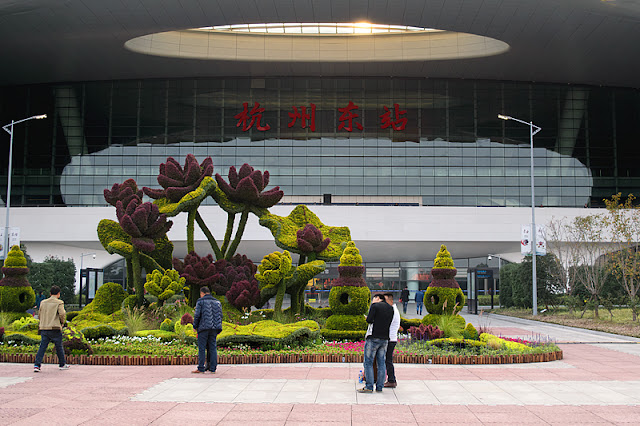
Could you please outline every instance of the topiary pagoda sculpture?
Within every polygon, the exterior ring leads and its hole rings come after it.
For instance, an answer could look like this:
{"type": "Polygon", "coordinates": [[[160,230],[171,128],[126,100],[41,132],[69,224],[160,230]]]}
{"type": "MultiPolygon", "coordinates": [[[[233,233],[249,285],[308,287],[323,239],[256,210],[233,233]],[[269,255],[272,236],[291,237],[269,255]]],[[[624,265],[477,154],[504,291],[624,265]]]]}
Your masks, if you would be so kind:
{"type": "Polygon", "coordinates": [[[369,308],[371,297],[371,293],[363,277],[364,269],[361,256],[353,241],[349,241],[346,245],[340,260],[338,271],[340,276],[336,281],[330,292],[329,299],[330,308],[333,315],[327,318],[326,325],[323,335],[328,339],[347,339],[358,340],[363,339],[367,329],[367,324],[364,316],[369,308]]]}
{"type": "Polygon", "coordinates": [[[7,312],[24,312],[35,305],[35,293],[29,282],[26,278],[29,272],[24,254],[17,245],[14,245],[9,252],[2,268],[4,278],[0,280],[0,311],[7,312]]]}
{"type": "Polygon", "coordinates": [[[459,285],[455,279],[456,271],[451,255],[445,245],[441,245],[440,250],[437,255],[431,272],[433,279],[425,293],[424,300],[424,304],[429,314],[424,317],[422,321],[425,325],[438,325],[441,316],[446,315],[453,316],[460,324],[460,328],[463,329],[466,323],[464,319],[458,315],[465,303],[465,297],[459,285]]]}

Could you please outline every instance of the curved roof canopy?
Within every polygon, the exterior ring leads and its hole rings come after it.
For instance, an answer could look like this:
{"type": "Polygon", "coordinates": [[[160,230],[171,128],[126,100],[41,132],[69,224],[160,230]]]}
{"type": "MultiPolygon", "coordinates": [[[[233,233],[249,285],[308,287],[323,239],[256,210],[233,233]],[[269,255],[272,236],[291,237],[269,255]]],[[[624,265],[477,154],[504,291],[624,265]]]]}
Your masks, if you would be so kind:
{"type": "Polygon", "coordinates": [[[392,76],[510,80],[640,87],[640,56],[636,54],[640,31],[640,3],[634,0],[468,0],[464,1],[404,0],[375,1],[361,0],[183,0],[179,2],[94,0],[75,2],[55,0],[0,0],[0,49],[3,65],[0,69],[1,85],[139,78],[241,76],[392,76]],[[331,48],[322,52],[322,43],[309,47],[282,33],[278,42],[280,56],[271,56],[266,35],[227,31],[224,42],[206,39],[206,53],[202,56],[204,38],[171,55],[160,56],[152,52],[152,39],[160,34],[186,37],[189,29],[267,23],[346,23],[350,22],[437,29],[442,32],[423,33],[417,32],[369,34],[369,41],[338,34],[331,48]],[[455,47],[457,54],[443,53],[436,49],[439,37],[452,37],[447,48],[455,47]],[[236,46],[236,52],[213,53],[218,46],[236,46]],[[464,54],[471,43],[478,54],[464,54]]]}

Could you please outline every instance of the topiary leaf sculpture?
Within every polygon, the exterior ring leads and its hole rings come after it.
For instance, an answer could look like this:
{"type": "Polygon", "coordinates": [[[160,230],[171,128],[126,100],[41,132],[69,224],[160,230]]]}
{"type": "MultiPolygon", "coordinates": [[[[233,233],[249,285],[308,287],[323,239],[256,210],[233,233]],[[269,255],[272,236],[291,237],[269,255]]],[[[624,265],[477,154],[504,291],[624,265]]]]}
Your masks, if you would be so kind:
{"type": "Polygon", "coordinates": [[[121,184],[114,184],[111,190],[105,189],[103,194],[106,202],[115,207],[118,201],[122,201],[123,205],[127,205],[134,199],[142,200],[143,195],[143,191],[138,189],[136,181],[133,179],[127,179],[121,184]]]}
{"type": "Polygon", "coordinates": [[[297,231],[297,243],[299,250],[305,254],[310,260],[314,260],[318,253],[320,253],[326,250],[330,243],[330,238],[324,238],[320,230],[313,224],[309,223],[302,229],[297,231]]]}
{"type": "Polygon", "coordinates": [[[253,168],[247,162],[241,166],[239,173],[234,166],[230,167],[228,175],[229,183],[224,180],[220,174],[216,174],[215,178],[221,191],[225,194],[230,201],[237,203],[254,206],[265,209],[271,207],[279,202],[284,194],[279,187],[264,191],[269,182],[269,171],[262,172],[253,168]]]}
{"type": "Polygon", "coordinates": [[[150,203],[143,203],[138,199],[133,198],[126,206],[120,200],[116,204],[116,214],[121,227],[127,234],[131,236],[131,244],[137,249],[148,253],[153,251],[155,248],[154,238],[159,238],[167,233],[170,229],[173,223],[166,220],[167,216],[160,213],[157,205],[150,203]]]}
{"type": "Polygon", "coordinates": [[[157,297],[159,305],[162,306],[166,300],[170,298],[176,294],[180,293],[185,285],[186,279],[180,276],[177,270],[168,269],[163,272],[156,270],[147,275],[144,287],[147,292],[157,297]]]}
{"type": "Polygon", "coordinates": [[[292,261],[289,251],[281,252],[274,252],[265,256],[257,268],[256,278],[260,284],[262,298],[265,302],[275,294],[276,298],[274,309],[275,312],[281,312],[282,304],[286,288],[286,282],[285,280],[292,277],[295,267],[292,266],[292,261]]]}
{"type": "Polygon", "coordinates": [[[159,211],[170,217],[175,216],[181,212],[188,212],[187,227],[187,248],[189,252],[194,251],[194,224],[196,220],[209,241],[217,257],[221,257],[220,251],[216,241],[197,210],[201,203],[209,196],[216,192],[217,186],[212,176],[213,170],[213,163],[211,157],[207,157],[200,165],[193,154],[188,154],[185,160],[184,168],[172,157],[167,158],[167,162],[160,165],[160,172],[156,180],[164,189],[143,188],[145,193],[151,198],[155,199],[154,203],[159,207],[159,211]]]}
{"type": "Polygon", "coordinates": [[[275,239],[276,245],[285,250],[305,256],[309,253],[301,249],[298,244],[298,231],[303,231],[308,224],[312,225],[320,231],[323,237],[328,238],[330,241],[326,248],[320,252],[316,253],[315,258],[326,261],[337,261],[343,252],[341,244],[351,240],[350,232],[348,227],[336,227],[324,225],[316,215],[305,205],[298,205],[288,216],[283,217],[268,213],[260,217],[259,223],[270,230],[275,239]]]}
{"type": "Polygon", "coordinates": [[[0,281],[0,311],[9,312],[24,312],[28,309],[33,307],[35,303],[35,293],[27,279],[29,271],[24,253],[18,245],[13,245],[9,251],[2,267],[2,272],[4,276],[0,281]]]}

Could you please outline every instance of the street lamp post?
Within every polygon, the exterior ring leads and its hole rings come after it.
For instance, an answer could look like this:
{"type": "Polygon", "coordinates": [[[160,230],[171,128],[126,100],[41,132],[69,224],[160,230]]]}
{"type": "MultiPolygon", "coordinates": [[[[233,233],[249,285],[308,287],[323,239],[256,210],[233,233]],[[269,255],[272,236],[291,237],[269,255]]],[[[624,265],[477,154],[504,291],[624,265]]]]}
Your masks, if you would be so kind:
{"type": "Polygon", "coordinates": [[[47,118],[46,114],[33,116],[12,122],[2,127],[10,136],[9,159],[8,165],[7,180],[6,210],[5,231],[3,245],[3,252],[5,260],[9,250],[9,236],[10,214],[10,200],[11,192],[12,170],[12,154],[14,130],[14,125],[33,119],[42,119],[47,118]]]}
{"type": "Polygon", "coordinates": [[[80,308],[82,308],[82,302],[83,282],[83,258],[86,256],[90,256],[90,254],[94,260],[96,257],[96,253],[81,253],[80,258],[81,258],[80,271],[80,279],[79,296],[78,303],[80,308]]]}
{"type": "Polygon", "coordinates": [[[536,239],[535,206],[535,196],[534,173],[534,158],[533,153],[534,147],[533,140],[533,136],[539,132],[541,128],[533,124],[533,122],[528,122],[509,116],[498,114],[498,118],[505,120],[512,120],[529,126],[530,130],[530,148],[531,192],[531,213],[532,221],[531,226],[532,242],[532,259],[533,303],[533,315],[536,316],[538,314],[537,309],[537,283],[536,260],[536,239]]]}

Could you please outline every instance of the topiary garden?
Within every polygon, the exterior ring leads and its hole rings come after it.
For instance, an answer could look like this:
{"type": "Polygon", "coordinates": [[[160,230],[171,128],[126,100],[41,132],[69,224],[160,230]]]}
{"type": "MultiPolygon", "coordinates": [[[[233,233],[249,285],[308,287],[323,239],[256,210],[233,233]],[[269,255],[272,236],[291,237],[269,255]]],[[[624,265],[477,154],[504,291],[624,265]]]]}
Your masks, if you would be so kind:
{"type": "MultiPolygon", "coordinates": [[[[183,165],[171,157],[160,165],[157,180],[160,188],[139,188],[133,178],[104,190],[105,201],[114,207],[116,220],[102,219],[97,227],[98,237],[106,252],[124,257],[127,267],[127,287],[107,282],[99,288],[92,302],[70,317],[64,335],[65,347],[70,355],[80,357],[103,355],[168,357],[166,363],[190,362],[197,353],[192,315],[201,287],[207,285],[222,304],[224,316],[223,329],[218,339],[221,362],[241,362],[238,357],[249,357],[254,362],[273,362],[276,354],[287,355],[282,360],[330,360],[335,356],[352,359],[362,356],[361,342],[367,329],[365,317],[371,301],[371,293],[364,279],[363,259],[346,226],[326,226],[307,206],[299,205],[285,218],[272,214],[269,209],[280,201],[284,194],[278,187],[267,189],[270,175],[245,164],[238,170],[230,168],[226,180],[219,174],[213,175],[213,162],[209,156],[201,163],[189,153],[183,165]],[[258,265],[237,251],[247,223],[252,216],[273,235],[275,244],[284,251],[267,254],[258,265]],[[326,262],[339,261],[339,275],[330,292],[328,308],[316,309],[304,304],[304,291],[312,278],[326,269],[326,262]],[[222,238],[217,239],[197,208],[209,197],[228,215],[222,238]],[[173,245],[167,235],[173,224],[170,218],[186,214],[187,255],[183,258],[173,257],[173,245]],[[200,253],[195,252],[194,233],[196,224],[206,237],[212,252],[200,253]],[[261,309],[269,299],[276,297],[274,309],[261,309]],[[287,293],[292,301],[289,308],[281,309],[287,293]],[[345,345],[334,341],[356,341],[345,345]],[[154,201],[143,201],[145,195],[154,201]]],[[[443,245],[434,262],[433,280],[426,292],[424,301],[428,314],[421,320],[402,320],[402,327],[407,336],[397,345],[396,354],[408,362],[426,362],[444,354],[462,352],[476,356],[502,356],[533,353],[558,353],[556,347],[514,344],[478,331],[458,314],[466,301],[455,278],[456,271],[450,254],[443,245]]],[[[2,270],[5,278],[0,281],[0,305],[4,343],[0,347],[0,360],[18,354],[35,353],[40,338],[37,333],[38,321],[24,312],[35,303],[35,295],[27,279],[26,259],[18,247],[13,246],[2,270]]],[[[77,358],[81,362],[96,358],[77,358]]]]}

